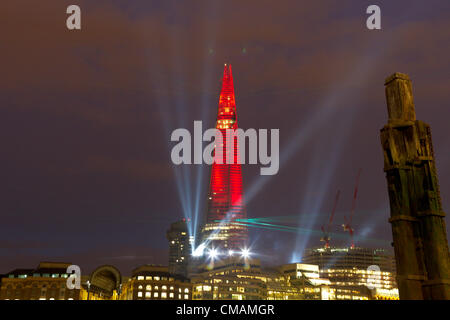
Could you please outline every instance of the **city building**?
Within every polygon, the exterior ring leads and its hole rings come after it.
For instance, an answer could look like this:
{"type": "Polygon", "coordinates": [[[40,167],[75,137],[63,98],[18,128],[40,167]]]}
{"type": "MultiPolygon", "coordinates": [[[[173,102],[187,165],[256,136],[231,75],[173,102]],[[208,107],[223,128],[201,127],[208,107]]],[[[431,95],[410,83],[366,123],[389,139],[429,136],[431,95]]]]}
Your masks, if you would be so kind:
{"type": "Polygon", "coordinates": [[[169,263],[168,270],[169,274],[187,276],[188,266],[189,259],[192,253],[190,241],[187,224],[185,219],[171,224],[170,229],[167,231],[166,236],[169,242],[169,263]]]}
{"type": "Polygon", "coordinates": [[[280,300],[333,299],[333,290],[329,289],[327,281],[319,278],[318,267],[299,264],[291,264],[269,269],[263,269],[260,264],[260,260],[250,258],[246,259],[239,256],[224,257],[197,267],[198,273],[192,275],[191,279],[193,287],[193,300],[280,300]]]}
{"type": "Polygon", "coordinates": [[[303,263],[318,265],[320,270],[333,266],[335,268],[346,269],[350,269],[355,267],[359,269],[366,269],[370,266],[375,265],[379,266],[382,271],[395,272],[395,262],[394,257],[383,249],[376,249],[356,247],[355,248],[345,247],[335,247],[327,248],[319,247],[317,248],[312,248],[306,249],[302,259],[303,263]]]}
{"type": "Polygon", "coordinates": [[[143,265],[133,270],[131,278],[127,281],[123,283],[120,299],[125,300],[192,300],[192,286],[188,278],[178,275],[170,274],[167,266],[147,265],[143,265]]]}
{"type": "Polygon", "coordinates": [[[89,276],[80,276],[80,288],[69,289],[67,286],[67,281],[70,275],[67,272],[67,267],[71,265],[70,263],[51,262],[41,262],[36,269],[16,269],[6,274],[1,278],[0,291],[0,300],[116,300],[120,291],[121,281],[120,272],[115,268],[111,266],[102,266],[98,268],[89,276]]]}
{"type": "Polygon", "coordinates": [[[181,275],[169,273],[169,266],[151,265],[143,265],[133,270],[130,278],[123,277],[115,267],[108,265],[99,266],[89,275],[81,276],[80,289],[69,289],[66,282],[70,276],[66,271],[70,263],[41,262],[36,269],[16,269],[2,276],[0,287],[0,300],[7,300],[160,300],[323,300],[346,299],[398,299],[398,291],[392,284],[393,278],[391,273],[382,271],[378,272],[338,264],[334,267],[326,263],[323,270],[317,265],[301,263],[292,263],[264,269],[259,260],[239,254],[228,256],[222,256],[207,260],[198,260],[195,270],[190,279],[181,275]],[[368,288],[368,283],[374,287],[368,288]]]}
{"type": "Polygon", "coordinates": [[[94,270],[89,277],[82,277],[82,281],[81,300],[118,300],[121,293],[122,282],[127,280],[126,278],[122,278],[122,276],[119,270],[113,266],[109,265],[102,265],[94,270]]]}
{"type": "Polygon", "coordinates": [[[395,266],[393,257],[381,249],[355,248],[348,247],[340,248],[322,248],[307,249],[302,260],[304,263],[317,265],[320,271],[320,278],[328,279],[331,283],[329,287],[335,290],[336,299],[363,300],[372,299],[376,296],[384,295],[382,297],[398,298],[398,291],[395,279],[395,266]]]}
{"type": "MultiPolygon", "coordinates": [[[[287,283],[289,288],[300,288],[299,293],[302,300],[335,300],[335,290],[331,286],[331,281],[320,277],[320,273],[319,266],[317,265],[298,263],[291,263],[289,264],[282,265],[277,268],[280,279],[279,283],[287,283]]],[[[273,290],[274,294],[274,300],[283,300],[286,296],[282,297],[282,292],[273,290]]],[[[272,290],[269,284],[268,288],[270,296],[272,290]]],[[[288,300],[294,299],[288,296],[287,295],[288,300]]]]}
{"type": "MultiPolygon", "coordinates": [[[[247,227],[239,223],[235,223],[236,219],[242,219],[246,218],[246,214],[244,206],[241,166],[239,163],[239,151],[238,138],[227,132],[227,129],[238,129],[235,97],[231,65],[229,67],[225,64],[222,83],[222,87],[219,99],[219,103],[216,127],[222,134],[222,144],[215,147],[214,160],[211,170],[211,176],[207,204],[206,222],[201,231],[201,236],[202,242],[206,247],[213,248],[222,248],[234,250],[239,250],[247,246],[248,231],[247,227]],[[232,150],[227,150],[227,145],[232,146],[232,150]]],[[[196,243],[196,246],[203,245],[196,243]]]]}
{"type": "Polygon", "coordinates": [[[66,285],[67,279],[69,275],[65,272],[70,263],[41,262],[36,269],[16,269],[4,275],[1,282],[0,293],[0,300],[80,300],[80,289],[69,290],[66,285]]]}
{"type": "Polygon", "coordinates": [[[197,274],[191,275],[191,280],[193,287],[193,300],[266,300],[266,286],[264,277],[261,273],[261,268],[259,260],[253,259],[244,259],[237,257],[229,257],[215,261],[207,262],[197,267],[197,274]]]}

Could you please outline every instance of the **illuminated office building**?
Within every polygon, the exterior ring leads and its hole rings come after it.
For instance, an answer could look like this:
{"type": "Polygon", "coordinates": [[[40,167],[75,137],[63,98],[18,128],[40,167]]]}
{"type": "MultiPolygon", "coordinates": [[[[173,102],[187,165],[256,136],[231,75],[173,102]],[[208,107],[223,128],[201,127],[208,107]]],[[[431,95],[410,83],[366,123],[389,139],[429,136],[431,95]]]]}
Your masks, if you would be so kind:
{"type": "Polygon", "coordinates": [[[189,280],[183,276],[170,274],[167,266],[144,265],[133,270],[131,278],[123,284],[120,299],[123,300],[191,300],[192,296],[192,287],[189,280]]]}
{"type": "Polygon", "coordinates": [[[218,112],[216,124],[216,128],[222,133],[222,145],[216,146],[214,156],[214,160],[211,170],[211,177],[208,196],[206,222],[202,229],[202,234],[201,238],[206,242],[208,247],[216,247],[230,249],[240,249],[246,246],[247,242],[248,234],[247,228],[235,222],[236,219],[241,219],[246,218],[243,197],[241,165],[238,163],[239,147],[237,138],[231,134],[227,134],[227,129],[232,129],[236,130],[238,128],[235,98],[231,66],[225,65],[219,102],[218,112]],[[227,146],[233,147],[228,151],[227,146]],[[231,158],[233,163],[226,160],[231,158]]]}
{"type": "Polygon", "coordinates": [[[187,224],[185,219],[182,220],[174,223],[172,223],[170,228],[167,232],[166,235],[169,242],[169,263],[168,270],[170,274],[177,275],[187,276],[188,261],[191,254],[191,247],[188,232],[187,224]]]}
{"type": "Polygon", "coordinates": [[[262,269],[258,259],[243,259],[242,257],[234,256],[220,259],[205,264],[198,268],[199,272],[192,276],[191,280],[193,287],[193,300],[281,300],[334,299],[333,290],[329,288],[327,281],[323,279],[319,279],[318,267],[298,264],[291,264],[269,269],[262,269]]]}
{"type": "MultiPolygon", "coordinates": [[[[320,277],[319,267],[316,265],[296,263],[281,265],[277,269],[280,281],[277,283],[287,283],[290,288],[299,288],[301,300],[335,300],[335,289],[331,288],[331,283],[329,279],[325,279],[320,277]]],[[[282,296],[282,292],[273,290],[274,293],[273,300],[292,300],[289,296],[282,296]]],[[[270,286],[268,286],[269,294],[270,296],[272,290],[270,286]]],[[[276,285],[276,282],[272,281],[272,283],[276,285]]]]}
{"type": "Polygon", "coordinates": [[[322,248],[307,249],[302,261],[309,264],[313,264],[318,266],[320,270],[320,277],[327,279],[331,282],[330,288],[335,289],[336,299],[361,300],[375,299],[377,297],[398,298],[398,291],[395,279],[395,267],[393,257],[389,255],[383,250],[379,249],[357,248],[322,248]]]}
{"type": "Polygon", "coordinates": [[[265,300],[266,296],[266,286],[264,277],[261,273],[261,269],[259,261],[254,259],[243,259],[239,257],[230,257],[211,262],[198,267],[198,274],[192,275],[191,280],[193,287],[193,300],[265,300]]]}

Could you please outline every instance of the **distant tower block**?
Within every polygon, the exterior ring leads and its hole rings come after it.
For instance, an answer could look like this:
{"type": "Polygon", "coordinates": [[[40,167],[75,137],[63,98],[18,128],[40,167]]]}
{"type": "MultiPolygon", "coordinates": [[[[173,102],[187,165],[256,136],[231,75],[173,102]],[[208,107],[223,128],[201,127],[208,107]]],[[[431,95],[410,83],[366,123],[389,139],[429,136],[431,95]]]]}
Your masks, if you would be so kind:
{"type": "Polygon", "coordinates": [[[411,81],[406,74],[396,73],[386,79],[385,88],[389,119],[388,123],[381,131],[381,142],[384,152],[384,170],[386,174],[390,201],[391,215],[390,221],[392,228],[396,261],[397,279],[401,299],[450,299],[450,279],[449,252],[446,232],[445,217],[442,207],[433,150],[430,125],[416,119],[413,98],[411,81]]]}
{"type": "Polygon", "coordinates": [[[188,260],[190,256],[192,251],[189,236],[188,230],[187,223],[185,219],[171,224],[170,229],[167,231],[166,236],[169,242],[169,261],[168,270],[170,274],[186,276],[188,269],[188,260]]]}

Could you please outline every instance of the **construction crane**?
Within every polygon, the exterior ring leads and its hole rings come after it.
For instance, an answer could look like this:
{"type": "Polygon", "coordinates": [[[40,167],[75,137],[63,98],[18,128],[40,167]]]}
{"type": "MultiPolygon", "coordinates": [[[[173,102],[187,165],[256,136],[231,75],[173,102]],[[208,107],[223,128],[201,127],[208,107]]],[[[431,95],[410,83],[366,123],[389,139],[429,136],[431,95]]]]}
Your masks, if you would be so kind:
{"type": "Polygon", "coordinates": [[[344,216],[345,222],[346,223],[341,226],[343,226],[344,232],[349,232],[349,233],[351,240],[351,246],[352,250],[354,247],[354,243],[353,236],[354,230],[352,227],[352,219],[354,214],[358,190],[359,180],[361,173],[362,169],[359,169],[357,174],[356,181],[353,198],[351,211],[350,214],[349,220],[347,220],[346,216],[344,216]]]}
{"type": "Polygon", "coordinates": [[[321,229],[323,233],[323,237],[319,240],[325,242],[325,248],[329,248],[329,243],[330,239],[329,234],[335,212],[339,198],[340,194],[340,190],[338,190],[336,196],[332,210],[329,221],[326,229],[324,225],[322,225],[321,229]]]}

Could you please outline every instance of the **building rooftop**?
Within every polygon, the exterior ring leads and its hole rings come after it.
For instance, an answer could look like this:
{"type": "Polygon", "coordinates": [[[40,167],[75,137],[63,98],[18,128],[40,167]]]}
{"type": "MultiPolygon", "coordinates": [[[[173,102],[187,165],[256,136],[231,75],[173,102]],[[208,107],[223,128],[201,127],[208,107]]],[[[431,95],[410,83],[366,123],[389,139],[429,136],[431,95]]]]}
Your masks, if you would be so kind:
{"type": "Polygon", "coordinates": [[[16,277],[25,275],[28,276],[32,276],[35,274],[66,274],[67,268],[72,263],[54,262],[42,262],[34,269],[26,268],[21,268],[15,269],[5,274],[4,277],[16,277]]]}

